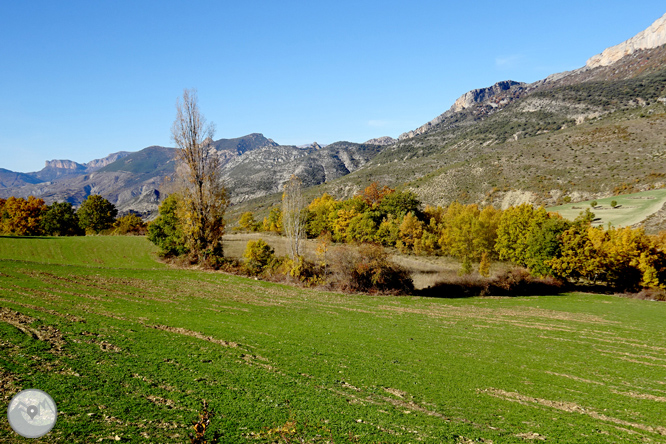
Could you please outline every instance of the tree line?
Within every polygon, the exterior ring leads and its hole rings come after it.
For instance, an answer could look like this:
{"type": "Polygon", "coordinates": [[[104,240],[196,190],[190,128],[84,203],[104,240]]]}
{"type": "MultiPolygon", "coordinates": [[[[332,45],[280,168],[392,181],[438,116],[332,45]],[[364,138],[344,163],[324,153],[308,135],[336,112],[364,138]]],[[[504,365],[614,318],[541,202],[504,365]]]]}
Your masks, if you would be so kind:
{"type": "Polygon", "coordinates": [[[6,235],[23,236],[74,236],[105,233],[112,234],[145,234],[147,225],[140,217],[130,214],[117,218],[118,211],[114,205],[100,195],[89,195],[76,210],[70,202],[57,202],[47,205],[43,199],[32,196],[25,198],[10,197],[6,199],[0,199],[0,232],[6,235]]]}
{"type": "MultiPolygon", "coordinates": [[[[565,220],[558,214],[526,204],[501,210],[488,206],[482,208],[475,204],[465,205],[455,202],[446,207],[427,206],[423,210],[417,196],[409,191],[400,191],[374,183],[350,199],[338,200],[325,193],[311,201],[304,210],[305,232],[309,238],[330,238],[333,242],[353,244],[369,243],[397,248],[400,252],[421,255],[443,255],[458,258],[461,264],[460,274],[469,274],[476,269],[481,276],[489,276],[492,261],[509,261],[517,266],[526,268],[535,277],[551,277],[572,282],[604,283],[618,290],[634,291],[643,288],[666,289],[666,232],[656,236],[647,235],[642,229],[593,226],[594,214],[587,210],[574,221],[565,220]]],[[[239,229],[246,231],[266,231],[278,233],[283,232],[281,208],[275,206],[261,224],[251,212],[244,213],[239,220],[239,229]]]]}

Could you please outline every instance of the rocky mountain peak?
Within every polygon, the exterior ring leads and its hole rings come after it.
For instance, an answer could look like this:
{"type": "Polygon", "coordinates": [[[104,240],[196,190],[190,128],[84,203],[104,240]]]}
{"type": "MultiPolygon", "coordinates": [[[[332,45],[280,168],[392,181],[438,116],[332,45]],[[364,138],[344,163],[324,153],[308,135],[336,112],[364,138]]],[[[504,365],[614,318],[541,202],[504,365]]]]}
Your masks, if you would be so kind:
{"type": "Polygon", "coordinates": [[[397,140],[391,137],[387,136],[382,136],[384,137],[374,138],[369,140],[364,143],[365,144],[370,144],[375,145],[386,146],[394,144],[398,141],[397,140]]]}
{"type": "Polygon", "coordinates": [[[489,100],[494,97],[495,97],[517,85],[521,86],[526,84],[520,82],[512,81],[511,79],[506,81],[500,81],[489,87],[472,90],[464,94],[456,100],[451,108],[451,111],[458,112],[471,107],[475,105],[489,100]]]}
{"type": "Polygon", "coordinates": [[[69,160],[59,159],[54,160],[45,161],[45,168],[64,169],[70,170],[85,169],[85,166],[73,161],[69,160]]]}
{"type": "Polygon", "coordinates": [[[603,66],[607,66],[613,64],[625,56],[640,50],[656,48],[666,44],[666,13],[649,27],[635,36],[615,46],[606,49],[600,54],[593,56],[587,61],[586,66],[592,68],[603,66]]]}
{"type": "Polygon", "coordinates": [[[86,163],[85,165],[89,173],[90,172],[102,168],[122,158],[127,156],[132,153],[125,151],[121,151],[119,152],[113,153],[103,158],[99,159],[95,159],[91,161],[86,163]]]}

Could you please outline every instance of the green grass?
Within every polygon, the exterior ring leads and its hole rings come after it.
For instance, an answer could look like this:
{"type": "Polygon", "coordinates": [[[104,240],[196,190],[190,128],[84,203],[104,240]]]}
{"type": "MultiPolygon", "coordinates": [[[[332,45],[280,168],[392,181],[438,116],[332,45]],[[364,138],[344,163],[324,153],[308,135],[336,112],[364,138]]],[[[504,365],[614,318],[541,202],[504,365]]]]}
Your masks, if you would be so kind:
{"type": "Polygon", "coordinates": [[[22,237],[0,236],[0,258],[13,260],[32,261],[51,264],[84,265],[97,267],[124,268],[164,268],[163,264],[155,261],[158,249],[143,236],[93,236],[71,237],[22,237]]]}
{"type": "Polygon", "coordinates": [[[591,201],[579,202],[548,208],[548,211],[560,213],[564,218],[572,220],[576,218],[579,214],[587,209],[591,210],[599,220],[594,223],[607,226],[610,221],[610,224],[616,227],[620,227],[631,226],[644,220],[649,216],[660,210],[666,201],[666,189],[657,189],[648,191],[630,194],[597,199],[597,205],[594,209],[590,205],[591,201]],[[611,205],[612,200],[617,202],[617,207],[612,209],[611,205]]]}
{"type": "MultiPolygon", "coordinates": [[[[0,237],[0,393],[6,403],[19,389],[33,387],[50,392],[61,412],[54,430],[39,442],[160,442],[183,443],[203,398],[217,413],[210,426],[226,443],[315,442],[450,442],[559,442],[563,443],[666,442],[666,333],[663,328],[666,304],[600,295],[574,294],[547,297],[446,299],[345,295],[297,288],[217,273],[167,269],[98,267],[18,261],[8,243],[17,240],[0,237]]],[[[102,261],[115,263],[113,245],[100,246],[108,238],[94,237],[102,261]]],[[[0,442],[22,442],[4,420],[0,425],[0,442]]],[[[45,254],[57,247],[40,246],[45,254]]]]}

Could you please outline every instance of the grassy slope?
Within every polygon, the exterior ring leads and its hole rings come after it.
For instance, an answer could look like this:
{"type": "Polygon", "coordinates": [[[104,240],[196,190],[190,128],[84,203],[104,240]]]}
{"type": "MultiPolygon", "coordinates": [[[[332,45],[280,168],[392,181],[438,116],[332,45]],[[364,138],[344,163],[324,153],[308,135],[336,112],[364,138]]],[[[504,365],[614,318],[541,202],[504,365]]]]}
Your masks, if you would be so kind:
{"type": "MultiPolygon", "coordinates": [[[[181,270],[68,266],[0,259],[0,395],[6,401],[22,387],[41,387],[55,397],[60,413],[57,425],[44,442],[93,442],[117,437],[127,442],[186,442],[186,428],[203,398],[219,413],[210,427],[223,433],[224,442],[277,442],[276,428],[291,429],[306,442],[483,442],[517,442],[544,437],[550,442],[666,442],[663,407],[666,396],[666,333],[662,330],[666,304],[604,296],[574,294],[555,297],[456,300],[342,295],[294,288],[221,274],[181,270]],[[32,317],[20,320],[13,311],[32,317]]],[[[22,442],[1,422],[0,442],[22,442]]],[[[14,239],[0,238],[0,258],[15,256],[5,244],[14,239]]],[[[113,264],[100,247],[102,259],[113,264]]]]}
{"type": "Polygon", "coordinates": [[[666,189],[659,189],[642,192],[597,199],[596,198],[597,205],[593,210],[590,205],[592,201],[587,201],[574,203],[548,208],[549,211],[560,213],[563,217],[572,220],[576,218],[582,211],[589,208],[596,216],[599,220],[594,223],[597,224],[606,225],[610,222],[614,226],[619,227],[630,226],[638,223],[660,210],[666,202],[666,189]],[[617,207],[612,209],[611,205],[612,200],[617,202],[617,207]]]}
{"type": "Polygon", "coordinates": [[[52,264],[62,264],[144,269],[142,268],[164,268],[164,265],[155,261],[157,248],[144,237],[132,236],[40,237],[19,237],[1,236],[0,241],[0,258],[5,259],[42,262],[52,264]]]}

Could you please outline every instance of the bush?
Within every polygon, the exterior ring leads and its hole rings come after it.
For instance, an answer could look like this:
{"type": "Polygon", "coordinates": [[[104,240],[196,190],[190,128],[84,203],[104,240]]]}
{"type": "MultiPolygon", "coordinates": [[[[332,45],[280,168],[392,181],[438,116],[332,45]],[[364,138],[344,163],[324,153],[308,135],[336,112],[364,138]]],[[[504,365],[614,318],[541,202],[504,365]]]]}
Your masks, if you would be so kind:
{"type": "Polygon", "coordinates": [[[246,259],[245,266],[246,271],[251,275],[257,275],[263,272],[268,267],[273,264],[276,260],[274,253],[274,249],[267,244],[262,238],[255,241],[248,241],[245,252],[243,256],[246,259]]]}
{"type": "Polygon", "coordinates": [[[159,206],[159,216],[148,226],[148,240],[157,245],[160,249],[160,256],[167,257],[179,256],[188,252],[185,242],[180,223],[177,215],[178,197],[175,193],[165,199],[159,206]]]}
{"type": "Polygon", "coordinates": [[[413,283],[409,271],[391,262],[385,250],[380,246],[372,244],[363,244],[357,248],[342,246],[333,249],[330,267],[333,275],[330,283],[335,287],[344,291],[358,292],[398,294],[406,294],[413,291],[413,283]]]}
{"type": "Polygon", "coordinates": [[[138,216],[134,214],[128,214],[116,220],[113,225],[114,229],[112,234],[117,235],[145,235],[147,232],[147,224],[138,216]]]}

